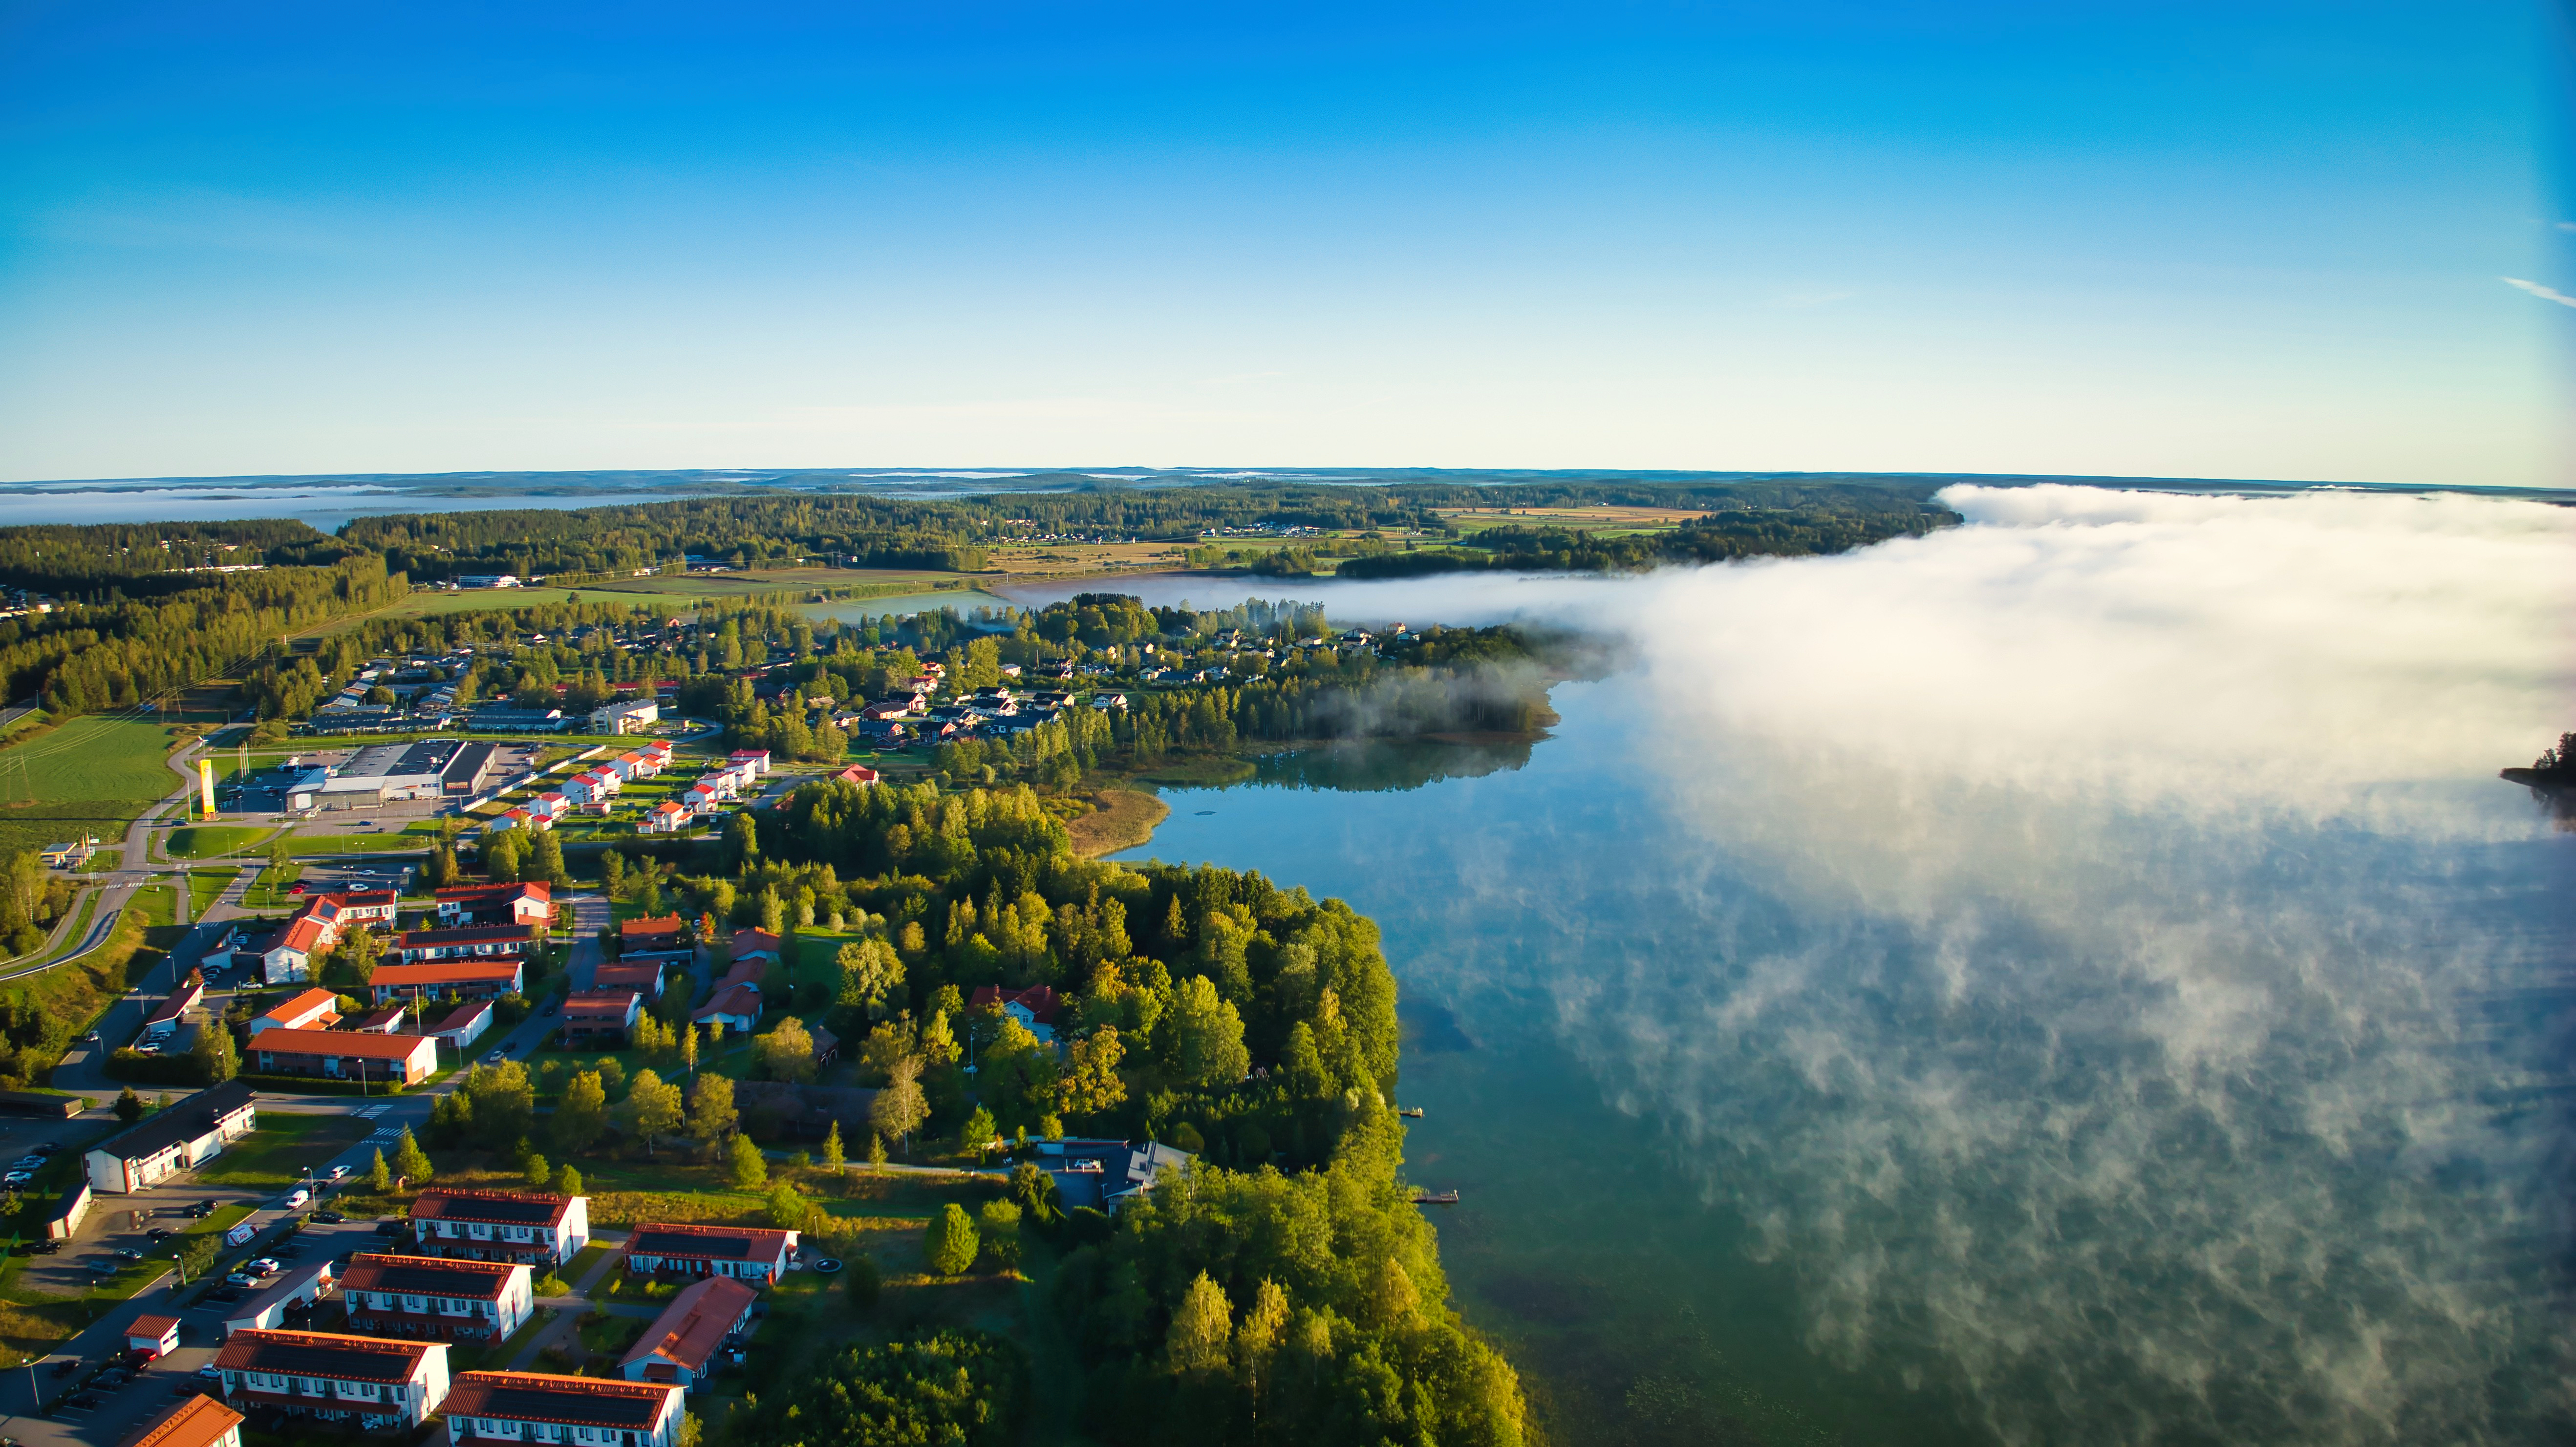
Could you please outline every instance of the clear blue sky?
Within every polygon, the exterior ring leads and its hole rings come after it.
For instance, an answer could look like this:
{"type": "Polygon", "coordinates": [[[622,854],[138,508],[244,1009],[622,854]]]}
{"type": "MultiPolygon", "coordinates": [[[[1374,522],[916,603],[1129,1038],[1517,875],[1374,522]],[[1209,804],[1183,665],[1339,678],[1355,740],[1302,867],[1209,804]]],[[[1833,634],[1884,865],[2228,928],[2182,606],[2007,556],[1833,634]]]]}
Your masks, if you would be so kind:
{"type": "Polygon", "coordinates": [[[2501,278],[2576,293],[2568,215],[2549,179],[2565,81],[2543,58],[2565,42],[2540,4],[2051,3],[964,5],[0,4],[0,478],[554,467],[1131,464],[1596,466],[2069,472],[2481,483],[2566,482],[2556,359],[2576,309],[2501,278]]]}

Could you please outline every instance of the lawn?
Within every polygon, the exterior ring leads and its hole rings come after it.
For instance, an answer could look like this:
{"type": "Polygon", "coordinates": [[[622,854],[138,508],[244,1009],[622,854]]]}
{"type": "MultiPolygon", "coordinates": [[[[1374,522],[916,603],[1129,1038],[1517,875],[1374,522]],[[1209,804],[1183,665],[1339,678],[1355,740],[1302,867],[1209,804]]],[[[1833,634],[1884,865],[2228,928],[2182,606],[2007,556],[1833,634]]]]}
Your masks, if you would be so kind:
{"type": "Polygon", "coordinates": [[[307,1170],[318,1169],[373,1132],[374,1122],[346,1115],[308,1115],[271,1112],[261,1116],[256,1130],[199,1171],[196,1179],[207,1184],[254,1189],[283,1189],[299,1182],[307,1170]]]}
{"type": "Polygon", "coordinates": [[[250,849],[273,832],[266,827],[230,825],[195,825],[175,829],[164,838],[163,847],[172,858],[194,860],[209,859],[250,849]]]}
{"type": "Polygon", "coordinates": [[[291,862],[280,866],[270,866],[262,870],[247,893],[244,902],[246,907],[256,909],[282,906],[289,898],[279,893],[282,888],[300,878],[305,866],[291,862]]]}
{"type": "Polygon", "coordinates": [[[436,834],[415,834],[407,832],[370,832],[348,833],[333,831],[299,832],[289,837],[289,851],[297,856],[322,856],[353,853],[370,853],[426,850],[436,843],[436,834]]]}
{"type": "MultiPolygon", "coordinates": [[[[140,916],[148,926],[171,926],[175,924],[176,892],[173,886],[167,883],[157,883],[137,888],[130,897],[129,909],[140,916]]],[[[75,936],[80,932],[76,927],[75,936]]]]}
{"type": "Polygon", "coordinates": [[[9,808],[0,809],[0,852],[36,848],[53,841],[85,835],[105,840],[117,839],[143,810],[179,787],[181,780],[162,764],[172,742],[170,725],[163,722],[80,718],[0,751],[6,774],[0,793],[16,795],[9,808]]]}
{"type": "Polygon", "coordinates": [[[230,885],[234,877],[231,873],[213,872],[195,872],[188,876],[192,920],[202,919],[204,911],[214,903],[230,885]]]}
{"type": "Polygon", "coordinates": [[[592,1313],[583,1318],[578,1330],[580,1342],[595,1356],[604,1356],[613,1361],[622,1357],[651,1324],[648,1319],[592,1313]]]}

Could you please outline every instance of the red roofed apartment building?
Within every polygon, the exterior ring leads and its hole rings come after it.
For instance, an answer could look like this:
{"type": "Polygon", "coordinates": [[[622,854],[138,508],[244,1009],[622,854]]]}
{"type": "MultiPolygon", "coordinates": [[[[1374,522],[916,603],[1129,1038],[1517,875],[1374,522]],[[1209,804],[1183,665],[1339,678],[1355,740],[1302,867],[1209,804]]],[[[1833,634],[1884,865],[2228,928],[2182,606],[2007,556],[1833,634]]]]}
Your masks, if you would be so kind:
{"type": "Polygon", "coordinates": [[[132,1442],[128,1447],[241,1447],[240,1427],[245,1417],[211,1397],[192,1394],[184,1398],[132,1442]]]}
{"type": "Polygon", "coordinates": [[[577,1447],[678,1447],[686,1392],[678,1386],[504,1371],[473,1371],[458,1376],[444,1408],[451,1447],[471,1442],[556,1443],[577,1447]]]}
{"type": "Polygon", "coordinates": [[[586,1197],[540,1192],[459,1189],[424,1190],[412,1204],[410,1221],[416,1254],[526,1263],[555,1267],[567,1262],[590,1243],[586,1197]]]}
{"type": "Polygon", "coordinates": [[[267,1406],[289,1414],[344,1420],[352,1418],[365,1429],[417,1427],[439,1408],[449,1393],[447,1347],[441,1343],[396,1341],[332,1333],[252,1329],[233,1332],[214,1360],[227,1402],[236,1408],[267,1406]]]}
{"type": "Polygon", "coordinates": [[[264,981],[269,984],[301,983],[310,980],[313,958],[332,949],[348,929],[395,922],[397,896],[391,890],[342,894],[322,894],[311,897],[293,919],[257,947],[264,981]]]}
{"type": "Polygon", "coordinates": [[[541,881],[441,888],[435,892],[436,915],[441,928],[452,928],[472,924],[506,923],[542,928],[551,926],[554,914],[550,883],[541,881]]]}
{"type": "Polygon", "coordinates": [[[533,1312],[532,1272],[529,1263],[362,1253],[353,1255],[340,1280],[349,1327],[376,1335],[438,1339],[497,1339],[511,1335],[533,1312]]]}
{"type": "Polygon", "coordinates": [[[327,1029],[338,1022],[336,993],[327,989],[313,988],[300,992],[248,1021],[248,1033],[254,1036],[265,1030],[279,1028],[302,1029],[327,1029]]]}
{"type": "Polygon", "coordinates": [[[728,1276],[751,1284],[768,1284],[782,1274],[797,1248],[799,1235],[796,1231],[686,1224],[641,1224],[631,1232],[623,1248],[623,1267],[630,1272],[728,1276]]]}
{"type": "Polygon", "coordinates": [[[256,1061],[256,1073],[367,1081],[408,1086],[428,1078],[437,1068],[437,1040],[429,1035],[384,1035],[343,1031],[272,1029],[253,1037],[247,1049],[256,1061]]]}
{"type": "Polygon", "coordinates": [[[619,924],[619,957],[624,960],[660,960],[687,962],[693,958],[693,950],[684,937],[681,917],[674,915],[628,920],[619,924]]]}
{"type": "Polygon", "coordinates": [[[470,999],[494,998],[521,990],[525,971],[516,953],[488,959],[436,960],[378,966],[367,987],[378,1004],[404,999],[450,995],[470,999]]]}
{"type": "Polygon", "coordinates": [[[758,1292],[728,1277],[711,1276],[680,1291],[663,1314],[650,1325],[620,1363],[620,1373],[626,1380],[678,1385],[688,1390],[713,1372],[721,1351],[749,1326],[758,1292]]]}

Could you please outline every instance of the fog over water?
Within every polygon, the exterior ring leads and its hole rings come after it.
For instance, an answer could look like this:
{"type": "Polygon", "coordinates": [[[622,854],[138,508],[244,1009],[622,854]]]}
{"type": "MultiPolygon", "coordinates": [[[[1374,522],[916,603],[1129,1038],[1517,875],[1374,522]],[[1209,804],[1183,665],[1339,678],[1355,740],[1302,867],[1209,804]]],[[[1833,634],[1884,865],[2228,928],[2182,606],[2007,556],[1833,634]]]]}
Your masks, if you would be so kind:
{"type": "MultiPolygon", "coordinates": [[[[2576,843],[2496,774],[2576,724],[2576,512],[2511,501],[2318,493],[2263,499],[1964,486],[1947,494],[1969,526],[1848,556],[1518,587],[1523,610],[1620,636],[1628,662],[1605,681],[1559,689],[1567,725],[1520,769],[1369,797],[1258,787],[1184,795],[1150,853],[1261,867],[1379,914],[1409,999],[1470,1047],[1407,1053],[1406,1096],[1436,1103],[1414,1138],[1415,1175],[1493,1206],[1442,1218],[1465,1302],[1557,1382],[1574,1441],[1717,1440],[1752,1426],[1773,1440],[2398,1443],[2565,1441],[2570,1414],[2568,1065],[2576,843]],[[1684,1331],[1714,1342],[1696,1365],[1638,1366],[1684,1331]],[[1556,1114],[1533,1084],[1561,1072],[1581,1104],[1556,1114]]],[[[1499,614],[1508,580],[1476,578],[1461,592],[1381,598],[1409,619],[1499,614]]]]}

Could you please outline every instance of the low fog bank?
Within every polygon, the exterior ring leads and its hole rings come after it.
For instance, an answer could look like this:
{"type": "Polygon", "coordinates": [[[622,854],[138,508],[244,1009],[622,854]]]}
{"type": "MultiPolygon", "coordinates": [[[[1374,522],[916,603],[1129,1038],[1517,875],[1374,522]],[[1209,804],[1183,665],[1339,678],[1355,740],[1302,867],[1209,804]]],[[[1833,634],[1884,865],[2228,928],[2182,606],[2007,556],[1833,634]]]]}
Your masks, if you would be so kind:
{"type": "Polygon", "coordinates": [[[1549,601],[1634,642],[1643,766],[1669,781],[1669,809],[1615,858],[1567,860],[1567,968],[1537,982],[1614,1103],[1667,1124],[1681,1160],[1798,1275],[1813,1346],[1846,1364],[1903,1361],[1958,1378],[2002,1441],[2497,1442],[2540,1440],[2565,1428],[2565,1137],[2563,1024],[2569,848],[2496,773],[2576,721],[2576,513],[2522,502],[2323,493],[2248,500],[2055,487],[1949,490],[1968,527],[1842,557],[1712,568],[1549,601]],[[1658,907],[1604,915],[1602,900],[1650,895],[1658,907]]]}

